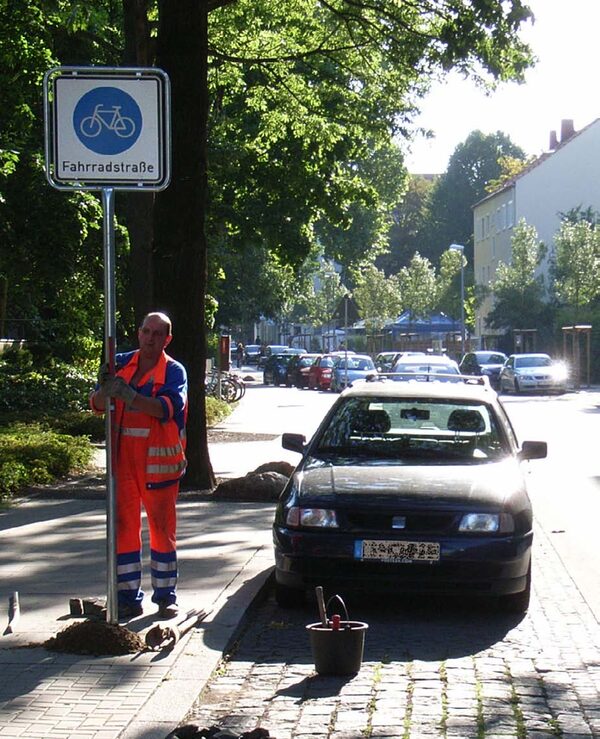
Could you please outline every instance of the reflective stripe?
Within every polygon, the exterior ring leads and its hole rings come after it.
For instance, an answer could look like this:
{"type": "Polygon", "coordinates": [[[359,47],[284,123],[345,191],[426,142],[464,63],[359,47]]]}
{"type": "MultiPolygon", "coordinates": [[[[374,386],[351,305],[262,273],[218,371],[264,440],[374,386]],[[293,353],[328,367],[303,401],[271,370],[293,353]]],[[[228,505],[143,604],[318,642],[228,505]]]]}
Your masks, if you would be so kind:
{"type": "Polygon", "coordinates": [[[150,433],[150,428],[128,427],[121,427],[120,432],[122,436],[138,437],[147,438],[150,433]]]}
{"type": "Polygon", "coordinates": [[[167,457],[168,456],[176,456],[180,454],[182,450],[180,444],[175,446],[165,447],[149,447],[148,451],[148,455],[151,456],[167,457]]]}
{"type": "Polygon", "coordinates": [[[186,463],[187,462],[183,461],[176,464],[168,465],[152,464],[146,465],[146,472],[149,474],[178,473],[186,468],[186,463]]]}
{"type": "Polygon", "coordinates": [[[177,577],[175,576],[167,578],[157,578],[153,576],[152,578],[152,584],[153,588],[163,588],[172,587],[176,586],[177,582],[177,577]]]}
{"type": "Polygon", "coordinates": [[[159,562],[155,559],[151,559],[151,565],[152,569],[161,572],[170,572],[177,571],[177,561],[173,560],[169,562],[159,562]]]}
{"type": "Polygon", "coordinates": [[[117,591],[132,591],[137,592],[139,588],[140,584],[140,578],[128,581],[119,581],[117,585],[117,591]]]}

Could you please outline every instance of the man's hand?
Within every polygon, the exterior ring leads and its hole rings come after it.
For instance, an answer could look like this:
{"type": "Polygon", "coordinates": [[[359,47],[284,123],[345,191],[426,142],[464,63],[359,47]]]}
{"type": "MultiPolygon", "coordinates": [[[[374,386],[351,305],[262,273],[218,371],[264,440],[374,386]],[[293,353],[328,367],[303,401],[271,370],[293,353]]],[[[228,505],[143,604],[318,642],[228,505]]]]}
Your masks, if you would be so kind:
{"type": "Polygon", "coordinates": [[[109,377],[100,388],[105,396],[117,398],[125,402],[126,405],[130,406],[138,393],[120,377],[109,377]]]}
{"type": "Polygon", "coordinates": [[[101,366],[99,370],[97,378],[98,384],[102,387],[108,379],[113,379],[114,377],[110,370],[109,363],[105,361],[101,366]]]}

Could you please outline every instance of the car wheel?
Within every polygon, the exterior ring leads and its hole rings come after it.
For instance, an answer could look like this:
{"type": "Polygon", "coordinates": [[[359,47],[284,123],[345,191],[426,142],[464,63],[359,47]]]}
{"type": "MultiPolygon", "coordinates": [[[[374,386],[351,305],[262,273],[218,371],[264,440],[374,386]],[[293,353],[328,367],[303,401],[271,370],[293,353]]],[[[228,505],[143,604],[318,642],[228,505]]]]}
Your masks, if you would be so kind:
{"type": "Polygon", "coordinates": [[[515,377],[514,382],[514,390],[515,394],[519,394],[521,392],[521,388],[517,379],[515,377]]]}
{"type": "Polygon", "coordinates": [[[280,607],[286,609],[301,608],[305,603],[305,594],[304,590],[294,588],[275,582],[275,600],[280,607]]]}
{"type": "Polygon", "coordinates": [[[531,562],[527,574],[526,586],[524,590],[519,593],[510,594],[501,598],[501,608],[505,613],[518,614],[524,614],[528,609],[530,604],[531,588],[531,562]]]}

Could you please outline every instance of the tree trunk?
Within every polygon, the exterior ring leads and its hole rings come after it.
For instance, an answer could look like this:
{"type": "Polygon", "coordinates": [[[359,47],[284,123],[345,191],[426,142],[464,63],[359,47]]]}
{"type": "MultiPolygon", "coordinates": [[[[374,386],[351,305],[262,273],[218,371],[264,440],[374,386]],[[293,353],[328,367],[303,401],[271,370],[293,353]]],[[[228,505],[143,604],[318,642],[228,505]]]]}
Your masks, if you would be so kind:
{"type": "Polygon", "coordinates": [[[207,279],[207,249],[205,233],[205,219],[207,196],[207,124],[208,102],[207,63],[208,51],[208,0],[162,0],[159,4],[159,21],[157,65],[170,76],[172,111],[172,178],[169,187],[156,195],[154,213],[154,285],[155,309],[166,311],[172,318],[174,325],[174,338],[169,351],[187,367],[189,379],[188,468],[185,483],[188,487],[207,489],[214,487],[215,480],[208,452],[204,387],[206,356],[206,333],[204,308],[207,279]]]}
{"type": "MultiPolygon", "coordinates": [[[[141,320],[146,313],[153,309],[153,220],[154,192],[123,192],[116,203],[122,213],[129,233],[131,252],[129,265],[131,290],[136,326],[141,325],[141,320]]],[[[155,46],[151,38],[148,17],[149,0],[123,0],[123,7],[125,46],[123,60],[124,66],[147,67],[154,65],[155,46]]]]}

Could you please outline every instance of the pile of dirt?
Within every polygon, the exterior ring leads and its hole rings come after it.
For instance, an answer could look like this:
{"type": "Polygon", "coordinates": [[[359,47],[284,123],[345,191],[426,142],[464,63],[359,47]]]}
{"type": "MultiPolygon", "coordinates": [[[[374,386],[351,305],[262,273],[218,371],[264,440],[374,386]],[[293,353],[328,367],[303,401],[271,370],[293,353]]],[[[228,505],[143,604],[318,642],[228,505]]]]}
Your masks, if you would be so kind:
{"type": "Polygon", "coordinates": [[[85,655],[104,656],[115,656],[135,653],[144,651],[146,647],[142,638],[137,634],[122,626],[101,621],[85,620],[69,626],[55,636],[44,642],[43,646],[51,651],[85,655]]]}

